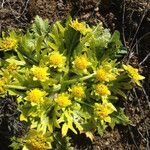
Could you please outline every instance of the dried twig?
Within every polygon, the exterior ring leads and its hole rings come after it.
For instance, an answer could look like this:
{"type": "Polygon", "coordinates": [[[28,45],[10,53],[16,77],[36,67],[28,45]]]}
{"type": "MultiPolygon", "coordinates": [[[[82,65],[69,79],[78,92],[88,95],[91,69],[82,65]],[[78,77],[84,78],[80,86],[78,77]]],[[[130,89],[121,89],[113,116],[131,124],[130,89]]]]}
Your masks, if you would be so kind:
{"type": "Polygon", "coordinates": [[[144,19],[148,10],[149,2],[149,0],[147,2],[147,3],[146,7],[144,11],[140,21],[135,33],[133,38],[130,44],[130,47],[132,51],[132,49],[133,43],[136,37],[139,30],[144,19]]]}
{"type": "Polygon", "coordinates": [[[149,109],[150,111],[150,104],[149,97],[146,91],[143,86],[142,84],[142,90],[147,102],[149,109]]]}
{"type": "Polygon", "coordinates": [[[143,64],[150,56],[150,51],[145,58],[139,63],[139,66],[143,64]]]}
{"type": "Polygon", "coordinates": [[[137,44],[146,36],[150,34],[148,33],[144,34],[140,39],[136,41],[134,45],[133,44],[136,38],[137,34],[138,33],[142,23],[147,13],[149,5],[149,0],[147,0],[147,5],[146,3],[145,9],[143,13],[142,17],[137,28],[132,40],[129,45],[129,51],[126,57],[127,59],[128,57],[127,64],[128,64],[133,55],[134,51],[133,53],[135,47],[137,47],[137,44]]]}
{"type": "Polygon", "coordinates": [[[20,15],[20,17],[24,14],[27,9],[28,5],[30,1],[31,0],[27,0],[25,4],[25,5],[24,9],[20,15]]]}
{"type": "Polygon", "coordinates": [[[135,146],[137,150],[140,150],[134,138],[134,135],[131,129],[130,125],[128,125],[128,129],[132,139],[135,146]]]}
{"type": "Polygon", "coordinates": [[[5,1],[6,0],[2,0],[1,8],[3,9],[5,1]]]}
{"type": "Polygon", "coordinates": [[[147,32],[147,33],[140,37],[135,43],[132,48],[133,50],[135,47],[137,43],[138,45],[141,41],[142,40],[147,36],[150,35],[150,32],[147,32]]]}
{"type": "MultiPolygon", "coordinates": [[[[136,89],[133,89],[133,90],[135,97],[137,99],[138,102],[138,107],[140,109],[140,111],[143,118],[144,118],[144,112],[141,106],[141,103],[139,97],[137,95],[136,89]]],[[[146,139],[147,138],[147,139],[149,139],[149,131],[146,124],[147,124],[147,121],[144,119],[144,123],[143,124],[144,125],[143,128],[145,128],[146,131],[146,138],[143,139],[146,139]]],[[[146,140],[147,143],[147,145],[150,145],[148,144],[149,143],[149,140],[146,140]]],[[[148,96],[147,95],[146,92],[145,93],[144,95],[148,96]]],[[[144,91],[146,91],[144,90],[144,91]]],[[[144,89],[144,88],[143,88],[144,89]]],[[[148,104],[149,104],[149,103],[148,104]]],[[[150,107],[149,107],[150,108],[150,107]]],[[[147,148],[148,148],[148,147],[147,148]]]]}
{"type": "Polygon", "coordinates": [[[125,18],[125,0],[123,0],[123,8],[122,21],[122,28],[123,40],[125,47],[127,47],[126,43],[125,30],[125,20],[124,22],[125,18]]]}

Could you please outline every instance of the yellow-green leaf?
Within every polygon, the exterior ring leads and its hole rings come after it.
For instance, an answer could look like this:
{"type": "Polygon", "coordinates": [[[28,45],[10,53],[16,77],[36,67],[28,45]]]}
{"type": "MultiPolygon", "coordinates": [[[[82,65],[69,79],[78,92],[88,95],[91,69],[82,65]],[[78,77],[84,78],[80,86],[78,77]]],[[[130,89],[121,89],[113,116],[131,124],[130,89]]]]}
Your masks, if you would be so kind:
{"type": "Polygon", "coordinates": [[[62,135],[63,137],[66,136],[66,135],[68,131],[68,126],[65,122],[62,127],[62,135]]]}
{"type": "Polygon", "coordinates": [[[88,131],[89,132],[85,132],[86,137],[90,138],[91,141],[95,140],[94,139],[94,134],[93,136],[92,132],[88,131]]]}
{"type": "Polygon", "coordinates": [[[53,125],[54,124],[50,123],[48,125],[48,129],[52,134],[53,130],[53,125]]]}
{"type": "Polygon", "coordinates": [[[83,127],[76,121],[74,121],[74,123],[76,127],[79,131],[81,133],[83,131],[83,127]]]}
{"type": "Polygon", "coordinates": [[[68,122],[71,123],[73,122],[73,120],[69,112],[67,111],[65,111],[64,114],[67,119],[68,122]]]}
{"type": "Polygon", "coordinates": [[[27,122],[28,121],[26,117],[22,114],[20,116],[20,121],[26,121],[27,122]]]}
{"type": "Polygon", "coordinates": [[[25,145],[22,150],[29,150],[25,145]]]}
{"type": "Polygon", "coordinates": [[[71,121],[68,125],[68,128],[72,130],[76,135],[77,133],[77,132],[72,125],[71,121]]]}

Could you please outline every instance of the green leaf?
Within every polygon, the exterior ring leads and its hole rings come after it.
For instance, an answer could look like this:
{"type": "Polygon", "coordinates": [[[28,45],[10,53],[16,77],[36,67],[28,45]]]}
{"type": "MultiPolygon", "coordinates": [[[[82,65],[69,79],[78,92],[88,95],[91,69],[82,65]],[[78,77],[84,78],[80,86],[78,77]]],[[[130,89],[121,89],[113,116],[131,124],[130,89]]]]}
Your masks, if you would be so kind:
{"type": "Polygon", "coordinates": [[[48,42],[49,47],[56,51],[58,51],[59,47],[55,44],[49,41],[48,42]]]}
{"type": "Polygon", "coordinates": [[[69,111],[65,111],[64,114],[68,123],[68,124],[72,124],[73,122],[72,116],[71,115],[69,111]]]}
{"type": "Polygon", "coordinates": [[[69,28],[65,31],[64,36],[64,43],[66,47],[67,51],[66,53],[68,54],[68,57],[72,57],[71,56],[74,52],[74,50],[79,42],[80,38],[80,33],[79,32],[75,30],[70,27],[67,27],[69,28]]]}
{"type": "Polygon", "coordinates": [[[107,125],[102,121],[98,124],[97,131],[98,129],[98,134],[101,136],[103,136],[104,132],[107,127],[107,125]]]}
{"type": "Polygon", "coordinates": [[[111,91],[115,94],[117,94],[121,96],[125,99],[127,99],[127,97],[125,93],[121,90],[118,88],[114,86],[111,88],[111,91]]]}
{"type": "Polygon", "coordinates": [[[119,82],[118,85],[120,89],[125,90],[131,90],[133,88],[131,84],[129,83],[123,82],[119,82]]]}
{"type": "Polygon", "coordinates": [[[25,145],[22,150],[29,150],[25,145]]]}
{"type": "Polygon", "coordinates": [[[64,47],[63,49],[64,41],[64,34],[65,30],[64,27],[59,23],[61,22],[57,22],[53,25],[51,33],[49,33],[50,39],[49,45],[52,49],[57,50],[59,49],[61,53],[62,51],[63,53],[64,47]]]}
{"type": "Polygon", "coordinates": [[[35,20],[32,26],[32,30],[35,34],[39,36],[44,35],[44,36],[48,33],[49,29],[49,27],[48,18],[47,20],[43,20],[41,17],[37,16],[36,15],[35,20]]]}
{"type": "Polygon", "coordinates": [[[79,131],[81,133],[83,131],[83,127],[79,124],[81,123],[78,123],[78,122],[74,120],[74,123],[76,127],[79,131]]]}
{"type": "Polygon", "coordinates": [[[22,114],[20,116],[20,121],[26,121],[27,122],[28,121],[26,117],[22,114]]]}
{"type": "Polygon", "coordinates": [[[65,123],[64,123],[61,130],[62,131],[62,135],[63,137],[66,136],[69,128],[67,124],[65,123]]]}
{"type": "Polygon", "coordinates": [[[14,149],[12,150],[20,150],[21,148],[21,139],[19,138],[13,137],[10,139],[12,143],[8,146],[12,148],[14,149]]]}
{"type": "Polygon", "coordinates": [[[23,55],[18,51],[16,51],[19,59],[22,61],[25,61],[23,55]]]}
{"type": "Polygon", "coordinates": [[[41,37],[38,37],[38,39],[36,43],[36,47],[35,47],[38,60],[40,59],[41,55],[40,54],[42,46],[42,43],[44,39],[43,36],[39,36],[41,37]]]}
{"type": "Polygon", "coordinates": [[[118,46],[121,46],[122,44],[120,40],[120,33],[117,31],[115,31],[111,38],[110,42],[113,42],[118,44],[118,46]]]}
{"type": "Polygon", "coordinates": [[[114,128],[115,125],[118,124],[126,125],[131,123],[131,122],[127,116],[126,116],[124,112],[124,108],[119,108],[116,113],[115,111],[112,115],[111,113],[111,123],[110,124],[111,128],[114,128]]]}
{"type": "Polygon", "coordinates": [[[92,132],[88,131],[86,132],[85,133],[86,137],[88,137],[92,142],[94,140],[94,136],[92,132]]]}
{"type": "Polygon", "coordinates": [[[118,57],[121,57],[122,55],[127,53],[127,49],[124,47],[123,46],[120,39],[120,33],[117,31],[116,30],[112,36],[111,40],[110,40],[107,52],[110,58],[114,59],[118,57]]]}

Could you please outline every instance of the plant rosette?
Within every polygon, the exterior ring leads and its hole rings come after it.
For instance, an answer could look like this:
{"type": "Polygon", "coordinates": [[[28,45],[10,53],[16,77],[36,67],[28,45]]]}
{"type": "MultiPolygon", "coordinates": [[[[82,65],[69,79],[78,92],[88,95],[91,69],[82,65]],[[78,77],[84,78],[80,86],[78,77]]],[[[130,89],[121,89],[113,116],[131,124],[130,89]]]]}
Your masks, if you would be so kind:
{"type": "Polygon", "coordinates": [[[94,133],[97,132],[102,136],[106,128],[109,126],[113,128],[117,124],[121,124],[126,125],[130,123],[129,119],[124,112],[124,108],[121,108],[116,101],[121,101],[121,99],[126,99],[126,92],[133,88],[136,83],[140,87],[140,80],[144,80],[144,77],[138,73],[138,70],[129,65],[122,64],[119,58],[123,56],[127,51],[120,42],[120,37],[119,32],[116,31],[112,36],[108,29],[104,29],[101,23],[95,26],[90,27],[84,22],[80,22],[77,20],[68,19],[67,23],[56,22],[51,29],[47,20],[43,20],[37,16],[34,22],[25,34],[21,33],[21,31],[10,31],[7,37],[3,32],[3,36],[0,40],[0,50],[3,55],[0,64],[0,94],[3,98],[8,91],[10,95],[17,95],[18,107],[21,111],[20,119],[27,126],[29,130],[26,135],[19,137],[13,137],[11,146],[15,149],[23,148],[23,150],[31,150],[35,149],[39,150],[52,149],[62,149],[63,141],[64,139],[66,148],[72,146],[69,144],[68,131],[70,130],[75,134],[85,133],[85,135],[93,141],[94,139],[94,133]]]}

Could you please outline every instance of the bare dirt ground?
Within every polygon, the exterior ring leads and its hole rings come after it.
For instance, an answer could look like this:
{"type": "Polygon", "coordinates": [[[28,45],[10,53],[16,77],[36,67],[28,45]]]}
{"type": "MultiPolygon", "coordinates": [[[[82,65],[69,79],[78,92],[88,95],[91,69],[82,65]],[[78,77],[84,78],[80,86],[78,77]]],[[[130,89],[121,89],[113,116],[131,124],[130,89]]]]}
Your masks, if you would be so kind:
{"type": "MultiPolygon", "coordinates": [[[[72,142],[74,146],[77,150],[121,150],[150,150],[150,82],[150,4],[149,0],[0,0],[0,33],[10,27],[14,27],[21,28],[25,30],[29,25],[31,21],[35,15],[39,15],[43,18],[48,18],[51,24],[57,20],[62,20],[66,18],[69,14],[74,18],[85,21],[91,25],[98,23],[100,21],[102,21],[105,27],[110,28],[112,33],[116,30],[120,31],[123,44],[129,49],[128,55],[126,55],[123,60],[124,61],[131,64],[136,67],[140,68],[141,73],[146,77],[142,84],[142,88],[134,88],[128,95],[128,100],[123,104],[126,109],[126,113],[129,117],[132,122],[132,125],[125,126],[117,126],[113,131],[110,129],[107,130],[103,137],[95,136],[95,141],[92,143],[82,135],[80,136],[74,136],[72,142]]],[[[4,150],[7,150],[7,142],[0,143],[5,146],[4,150]]],[[[0,135],[0,141],[5,138],[0,135]]]]}

